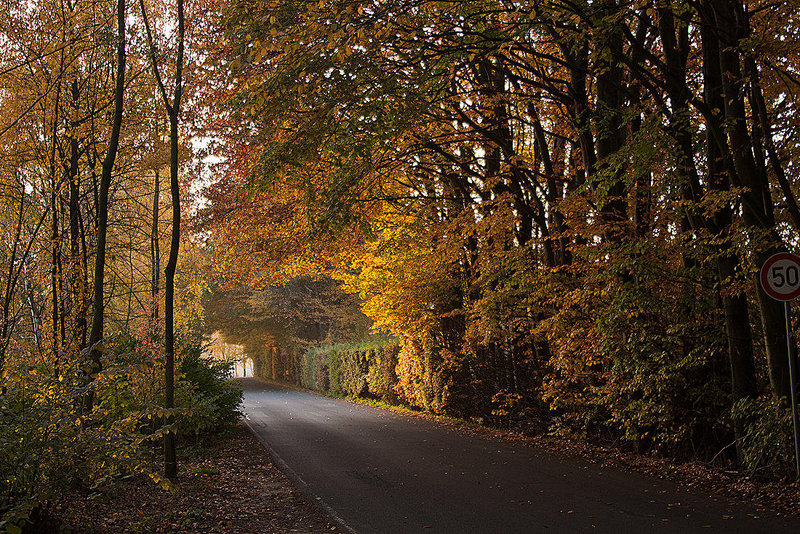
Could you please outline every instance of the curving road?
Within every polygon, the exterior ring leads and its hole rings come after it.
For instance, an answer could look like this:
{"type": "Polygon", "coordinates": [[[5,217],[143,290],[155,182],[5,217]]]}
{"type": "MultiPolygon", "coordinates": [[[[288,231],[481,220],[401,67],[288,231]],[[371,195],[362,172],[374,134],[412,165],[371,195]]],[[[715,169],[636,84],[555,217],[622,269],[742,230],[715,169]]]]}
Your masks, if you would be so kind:
{"type": "Polygon", "coordinates": [[[693,493],[671,483],[575,460],[564,459],[521,443],[500,441],[460,431],[429,420],[266,384],[255,379],[243,379],[246,422],[280,466],[346,528],[357,533],[460,533],[612,532],[616,533],[675,532],[800,533],[800,521],[728,502],[724,497],[693,493]]]}

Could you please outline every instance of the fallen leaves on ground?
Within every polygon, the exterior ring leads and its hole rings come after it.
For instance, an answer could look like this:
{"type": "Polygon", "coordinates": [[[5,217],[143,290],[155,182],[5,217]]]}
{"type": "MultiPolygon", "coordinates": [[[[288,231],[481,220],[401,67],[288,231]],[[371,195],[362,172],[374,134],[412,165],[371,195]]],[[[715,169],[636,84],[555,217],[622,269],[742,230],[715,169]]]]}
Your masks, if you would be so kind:
{"type": "Polygon", "coordinates": [[[268,454],[257,440],[241,425],[218,437],[215,443],[187,449],[183,459],[179,457],[180,471],[177,487],[167,493],[143,475],[121,482],[112,493],[96,496],[75,492],[61,497],[53,506],[53,512],[63,519],[65,530],[89,534],[134,533],[188,534],[227,533],[307,533],[338,532],[337,527],[273,465],[268,454]]]}

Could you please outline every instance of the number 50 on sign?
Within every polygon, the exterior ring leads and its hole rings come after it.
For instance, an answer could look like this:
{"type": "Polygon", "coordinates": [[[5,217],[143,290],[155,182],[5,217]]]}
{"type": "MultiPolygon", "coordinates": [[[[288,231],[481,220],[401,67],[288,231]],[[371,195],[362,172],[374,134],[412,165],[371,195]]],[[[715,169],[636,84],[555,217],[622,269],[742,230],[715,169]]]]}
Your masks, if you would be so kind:
{"type": "Polygon", "coordinates": [[[791,324],[790,301],[800,296],[800,257],[789,253],[784,252],[771,255],[764,263],[759,274],[761,286],[767,295],[772,298],[784,302],[787,349],[789,368],[790,388],[795,450],[795,464],[798,481],[800,479],[800,417],[798,413],[797,368],[796,360],[793,354],[793,347],[791,341],[791,324]]]}
{"type": "Polygon", "coordinates": [[[760,281],[763,288],[766,293],[775,300],[784,301],[790,301],[800,296],[800,258],[792,254],[783,252],[776,254],[767,259],[762,268],[760,274],[760,281]]]}

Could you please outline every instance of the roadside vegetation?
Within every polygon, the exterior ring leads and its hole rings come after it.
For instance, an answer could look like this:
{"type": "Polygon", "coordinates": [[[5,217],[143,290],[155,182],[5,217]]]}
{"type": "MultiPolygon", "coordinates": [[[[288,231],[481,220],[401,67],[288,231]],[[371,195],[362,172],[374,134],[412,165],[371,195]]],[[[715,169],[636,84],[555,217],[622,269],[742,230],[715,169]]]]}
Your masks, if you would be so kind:
{"type": "Polygon", "coordinates": [[[90,534],[116,534],[123,531],[138,534],[254,534],[291,532],[328,533],[339,531],[310,499],[301,493],[272,463],[266,451],[245,426],[233,426],[219,433],[201,435],[199,440],[190,439],[177,447],[181,470],[176,489],[165,491],[145,477],[129,477],[116,484],[113,490],[102,494],[73,490],[63,493],[52,505],[62,530],[90,534]]]}
{"type": "Polygon", "coordinates": [[[409,406],[500,425],[617,443],[628,449],[678,459],[694,459],[768,480],[794,480],[784,310],[761,287],[756,273],[767,258],[779,251],[798,251],[798,140],[797,11],[787,5],[735,1],[659,2],[352,2],[332,0],[298,6],[289,0],[256,5],[246,0],[220,0],[218,22],[226,38],[206,45],[227,78],[206,96],[228,103],[213,125],[219,147],[226,150],[198,221],[218,267],[210,309],[226,300],[238,311],[217,324],[231,334],[256,323],[265,326],[246,348],[259,374],[342,394],[395,397],[409,406]],[[316,311],[290,323],[258,303],[265,295],[290,294],[316,311]],[[369,318],[373,334],[343,333],[344,317],[369,318]],[[396,339],[393,349],[354,346],[376,335],[396,339]],[[328,294],[309,290],[312,281],[328,284],[328,294]],[[349,295],[362,315],[343,305],[349,295]]]}
{"type": "Polygon", "coordinates": [[[222,340],[242,346],[257,375],[342,395],[362,396],[522,431],[609,441],[641,453],[701,461],[763,480],[793,482],[786,315],[760,285],[757,272],[778,251],[800,252],[800,63],[800,10],[795,1],[675,0],[541,2],[482,0],[442,2],[422,0],[190,0],[0,0],[0,422],[0,528],[16,532],[44,520],[52,495],[67,488],[98,492],[137,472],[166,487],[180,479],[176,443],[197,440],[235,420],[239,395],[222,380],[228,367],[201,358],[203,339],[219,330],[222,340]]]}
{"type": "Polygon", "coordinates": [[[192,239],[180,232],[193,133],[182,115],[181,97],[193,91],[185,69],[197,70],[197,60],[186,61],[187,31],[183,2],[63,1],[38,0],[23,4],[2,1],[0,23],[0,329],[0,532],[52,531],[53,502],[64,492],[77,491],[89,496],[105,495],[128,477],[144,476],[162,488],[175,485],[179,473],[175,442],[187,443],[236,421],[241,394],[225,381],[229,367],[203,358],[203,315],[199,305],[205,286],[192,239]]]}
{"type": "Polygon", "coordinates": [[[242,391],[228,381],[230,366],[201,357],[202,345],[195,339],[184,339],[178,345],[178,370],[176,384],[176,407],[168,411],[164,406],[159,338],[152,335],[141,337],[119,335],[107,340],[103,353],[104,368],[93,383],[95,405],[91,411],[81,410],[87,390],[85,375],[62,364],[57,375],[44,363],[35,361],[8,365],[4,382],[5,392],[0,398],[0,476],[3,482],[0,494],[0,532],[47,531],[47,525],[59,525],[60,519],[52,506],[70,492],[91,499],[114,494],[123,482],[132,478],[148,478],[165,489],[171,489],[175,483],[163,477],[162,451],[164,433],[174,432],[180,445],[190,445],[228,428],[238,420],[242,391]]]}

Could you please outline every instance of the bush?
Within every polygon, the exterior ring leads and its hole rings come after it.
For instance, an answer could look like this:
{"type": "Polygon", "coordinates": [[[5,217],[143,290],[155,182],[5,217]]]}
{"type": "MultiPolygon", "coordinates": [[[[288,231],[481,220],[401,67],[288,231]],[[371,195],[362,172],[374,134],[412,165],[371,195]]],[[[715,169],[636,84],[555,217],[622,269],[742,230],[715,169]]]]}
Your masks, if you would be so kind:
{"type": "Polygon", "coordinates": [[[203,431],[217,430],[226,424],[236,422],[241,415],[239,408],[242,401],[242,391],[228,381],[233,369],[233,363],[219,361],[202,356],[202,346],[198,343],[190,343],[181,349],[179,372],[179,379],[176,392],[176,405],[187,410],[179,412],[177,421],[179,432],[184,433],[192,432],[196,435],[203,431]]]}
{"type": "Polygon", "coordinates": [[[367,365],[368,369],[366,378],[369,395],[370,394],[387,402],[396,402],[396,397],[395,386],[397,382],[396,368],[397,364],[397,355],[399,348],[395,345],[389,345],[370,349],[367,352],[367,365]]]}
{"type": "Polygon", "coordinates": [[[435,413],[443,413],[444,409],[447,404],[447,392],[449,384],[444,376],[445,370],[441,363],[441,355],[438,349],[432,345],[429,339],[413,339],[409,338],[404,340],[402,348],[398,354],[398,362],[396,369],[398,380],[396,390],[400,396],[401,400],[410,405],[435,413]]]}
{"type": "Polygon", "coordinates": [[[367,364],[364,352],[358,349],[336,348],[326,352],[325,361],[329,370],[330,391],[337,395],[362,396],[367,393],[367,384],[366,380],[367,364]]]}
{"type": "Polygon", "coordinates": [[[316,383],[316,375],[315,371],[317,358],[316,355],[309,352],[303,353],[303,358],[301,371],[300,382],[302,386],[314,390],[319,390],[316,383]]]}
{"type": "Polygon", "coordinates": [[[301,381],[303,386],[322,392],[329,392],[335,395],[362,396],[371,396],[389,401],[395,399],[396,370],[398,347],[394,341],[379,341],[359,344],[341,344],[312,348],[303,355],[301,381]]]}
{"type": "Polygon", "coordinates": [[[328,369],[329,386],[328,391],[336,395],[340,395],[344,394],[344,390],[342,386],[341,373],[341,356],[336,349],[332,349],[325,352],[320,352],[319,357],[323,358],[328,369]]]}
{"type": "Polygon", "coordinates": [[[361,350],[354,350],[340,352],[341,363],[339,367],[340,387],[344,394],[356,397],[363,396],[367,393],[367,384],[366,377],[368,370],[367,358],[365,352],[361,350]]]}
{"type": "Polygon", "coordinates": [[[303,358],[301,374],[301,385],[307,388],[318,391],[326,392],[330,390],[330,378],[326,352],[315,350],[309,350],[303,354],[303,358]]]}
{"type": "Polygon", "coordinates": [[[142,367],[120,363],[118,356],[110,353],[104,357],[107,368],[91,383],[95,393],[95,404],[92,413],[84,413],[83,404],[88,388],[80,368],[67,362],[78,358],[62,361],[57,373],[44,364],[32,365],[22,363],[25,358],[15,358],[6,367],[1,386],[5,392],[0,397],[0,522],[0,531],[18,532],[39,520],[40,504],[62,489],[77,488],[94,491],[102,489],[121,476],[146,470],[140,444],[148,437],[139,431],[146,404],[138,401],[128,392],[136,390],[133,379],[142,367]]]}
{"type": "Polygon", "coordinates": [[[743,436],[737,444],[739,459],[743,468],[753,473],[771,477],[788,477],[794,475],[794,456],[791,411],[787,404],[771,396],[756,399],[744,398],[735,403],[732,410],[732,416],[735,424],[743,430],[743,436]]]}
{"type": "MultiPolygon", "coordinates": [[[[36,358],[28,354],[14,354],[6,360],[0,387],[0,532],[18,532],[43,520],[41,505],[63,489],[76,488],[92,491],[104,491],[121,477],[135,473],[147,473],[159,480],[152,467],[152,448],[146,445],[159,443],[167,427],[162,424],[167,414],[163,407],[163,360],[160,338],[148,334],[139,336],[123,335],[107,338],[102,348],[103,371],[88,385],[82,366],[87,354],[61,355],[58,370],[53,369],[54,358],[36,358]],[[94,393],[93,410],[87,414],[83,403],[90,388],[94,393]]],[[[175,417],[178,432],[186,434],[215,429],[238,418],[242,393],[226,380],[231,370],[229,365],[201,357],[202,345],[197,341],[179,340],[175,417]]]]}

